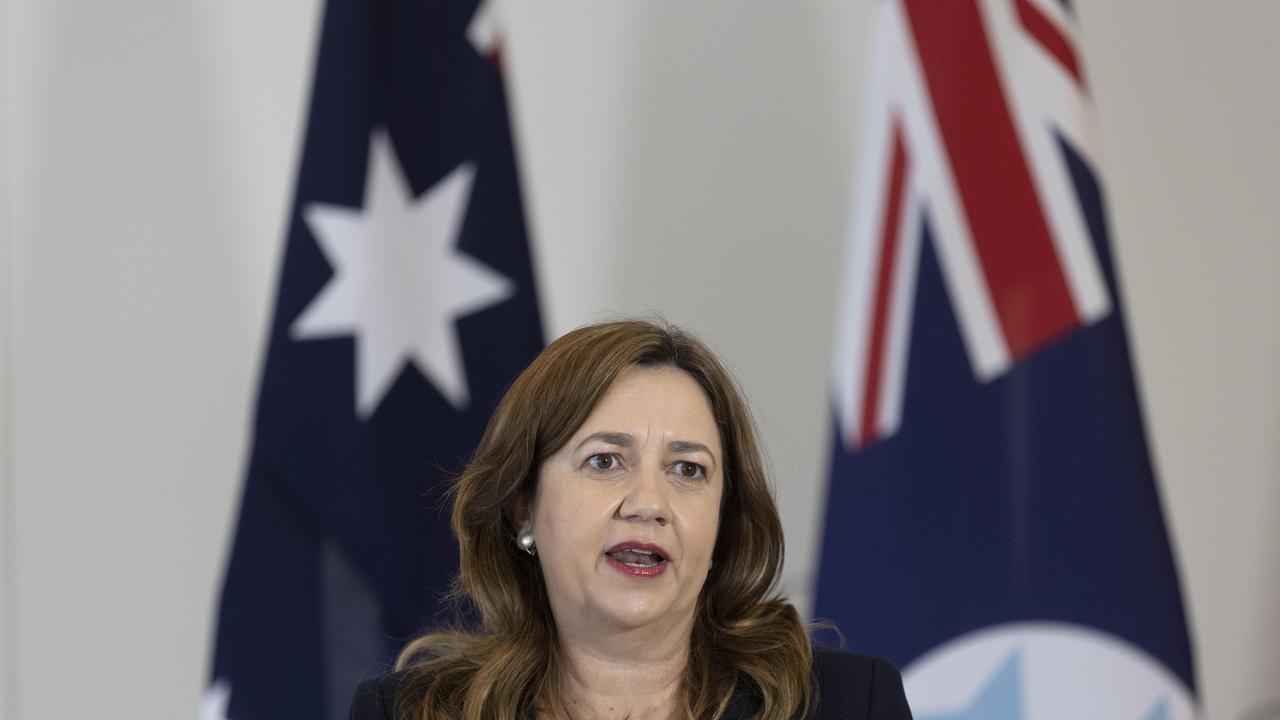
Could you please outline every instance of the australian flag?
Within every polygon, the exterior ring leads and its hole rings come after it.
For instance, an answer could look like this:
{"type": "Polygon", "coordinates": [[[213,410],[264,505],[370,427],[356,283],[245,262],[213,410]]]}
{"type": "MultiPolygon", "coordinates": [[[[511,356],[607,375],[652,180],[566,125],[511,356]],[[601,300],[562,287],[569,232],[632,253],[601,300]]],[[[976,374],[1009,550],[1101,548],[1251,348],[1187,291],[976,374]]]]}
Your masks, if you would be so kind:
{"type": "Polygon", "coordinates": [[[1176,572],[1147,449],[1103,208],[1089,94],[1078,52],[1077,19],[1066,0],[881,0],[877,5],[866,125],[840,302],[834,370],[834,453],[814,615],[835,620],[854,649],[887,656],[901,666],[916,718],[1087,718],[1137,720],[1194,716],[1194,666],[1176,572]]]}
{"type": "Polygon", "coordinates": [[[357,681],[386,670],[403,641],[438,620],[441,597],[456,569],[457,549],[450,533],[443,485],[471,452],[503,390],[542,347],[543,341],[499,61],[499,30],[487,4],[472,1],[330,0],[325,10],[304,147],[257,410],[247,477],[217,618],[215,657],[202,717],[234,720],[345,719],[357,681]]]}

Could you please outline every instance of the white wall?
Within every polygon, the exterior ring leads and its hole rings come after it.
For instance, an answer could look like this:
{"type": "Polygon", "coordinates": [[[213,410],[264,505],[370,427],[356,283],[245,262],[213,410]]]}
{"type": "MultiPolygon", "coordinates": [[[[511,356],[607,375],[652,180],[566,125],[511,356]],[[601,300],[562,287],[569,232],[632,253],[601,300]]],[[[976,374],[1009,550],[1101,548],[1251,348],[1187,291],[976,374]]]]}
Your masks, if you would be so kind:
{"type": "Polygon", "coordinates": [[[244,460],[247,423],[298,144],[318,8],[317,2],[194,2],[10,0],[13,94],[13,260],[15,304],[12,375],[15,558],[7,582],[15,591],[17,673],[10,687],[17,713],[3,720],[74,718],[192,717],[206,677],[211,610],[244,460]]]}
{"type": "MultiPolygon", "coordinates": [[[[0,631],[10,616],[12,636],[0,635],[0,720],[94,717],[190,717],[205,679],[212,609],[244,461],[247,426],[297,153],[319,2],[0,0],[11,141],[0,180],[0,561],[0,631]]],[[[787,585],[802,595],[811,574],[826,451],[826,384],[838,257],[846,219],[866,51],[866,3],[715,0],[687,4],[581,1],[510,4],[509,63],[548,330],[557,333],[605,313],[656,310],[705,334],[730,359],[756,406],[778,481],[789,542],[787,585]]],[[[1272,39],[1280,4],[1167,2],[1156,13],[1135,3],[1075,0],[1084,25],[1086,67],[1098,105],[1106,185],[1150,428],[1199,653],[1201,687],[1210,718],[1236,718],[1275,695],[1280,669],[1280,443],[1280,294],[1274,168],[1280,167],[1280,85],[1272,39]]]]}
{"type": "Polygon", "coordinates": [[[10,435],[12,424],[11,379],[11,332],[10,327],[12,282],[10,273],[11,229],[9,203],[11,195],[10,124],[11,102],[9,57],[11,26],[8,22],[8,5],[0,2],[0,720],[13,716],[12,692],[15,649],[12,618],[14,583],[12,568],[14,541],[12,536],[14,505],[11,499],[13,482],[10,435]]]}

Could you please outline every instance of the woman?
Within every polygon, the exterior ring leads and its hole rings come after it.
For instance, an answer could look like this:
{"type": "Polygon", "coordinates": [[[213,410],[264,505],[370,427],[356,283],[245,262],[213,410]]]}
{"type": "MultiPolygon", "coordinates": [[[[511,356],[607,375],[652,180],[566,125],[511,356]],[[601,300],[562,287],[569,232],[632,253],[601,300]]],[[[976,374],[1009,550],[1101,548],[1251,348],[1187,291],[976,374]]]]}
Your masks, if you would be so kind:
{"type": "Polygon", "coordinates": [[[910,718],[897,670],[886,661],[813,648],[795,608],[774,594],[783,558],[783,535],[746,404],[725,369],[702,343],[680,330],[637,320],[586,326],[556,340],[520,375],[499,404],[469,465],[456,480],[452,524],[460,546],[460,569],[452,597],[479,618],[481,628],[430,633],[411,642],[397,660],[397,672],[360,686],[351,709],[352,720],[401,720],[757,718],[910,718]]]}

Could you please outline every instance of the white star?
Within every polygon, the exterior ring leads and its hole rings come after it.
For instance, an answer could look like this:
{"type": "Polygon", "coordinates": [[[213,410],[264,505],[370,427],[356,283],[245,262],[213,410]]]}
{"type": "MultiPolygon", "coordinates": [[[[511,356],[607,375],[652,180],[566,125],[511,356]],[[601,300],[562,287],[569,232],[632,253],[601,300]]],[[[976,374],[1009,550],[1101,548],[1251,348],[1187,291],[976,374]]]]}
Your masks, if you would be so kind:
{"type": "Polygon", "coordinates": [[[470,398],[456,325],[458,319],[510,298],[516,289],[513,282],[455,248],[475,173],[471,163],[461,164],[415,200],[384,130],[372,134],[363,210],[315,203],[304,208],[304,218],[335,274],[291,326],[291,336],[296,341],[353,335],[356,340],[356,414],[366,420],[374,411],[407,362],[413,363],[455,408],[464,410],[470,398]]]}
{"type": "Polygon", "coordinates": [[[228,720],[226,715],[231,691],[229,683],[224,679],[218,679],[206,689],[201,701],[200,720],[228,720]]]}

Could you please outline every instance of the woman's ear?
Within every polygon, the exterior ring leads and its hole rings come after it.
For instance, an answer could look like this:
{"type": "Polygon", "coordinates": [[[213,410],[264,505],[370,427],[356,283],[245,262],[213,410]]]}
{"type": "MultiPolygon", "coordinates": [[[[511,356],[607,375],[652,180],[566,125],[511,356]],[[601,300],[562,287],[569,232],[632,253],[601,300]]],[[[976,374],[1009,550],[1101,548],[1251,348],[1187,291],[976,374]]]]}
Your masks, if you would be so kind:
{"type": "Polygon", "coordinates": [[[527,496],[521,496],[517,500],[512,510],[512,516],[516,529],[515,544],[522,550],[530,555],[537,555],[536,542],[532,529],[532,514],[529,500],[527,496]]]}

